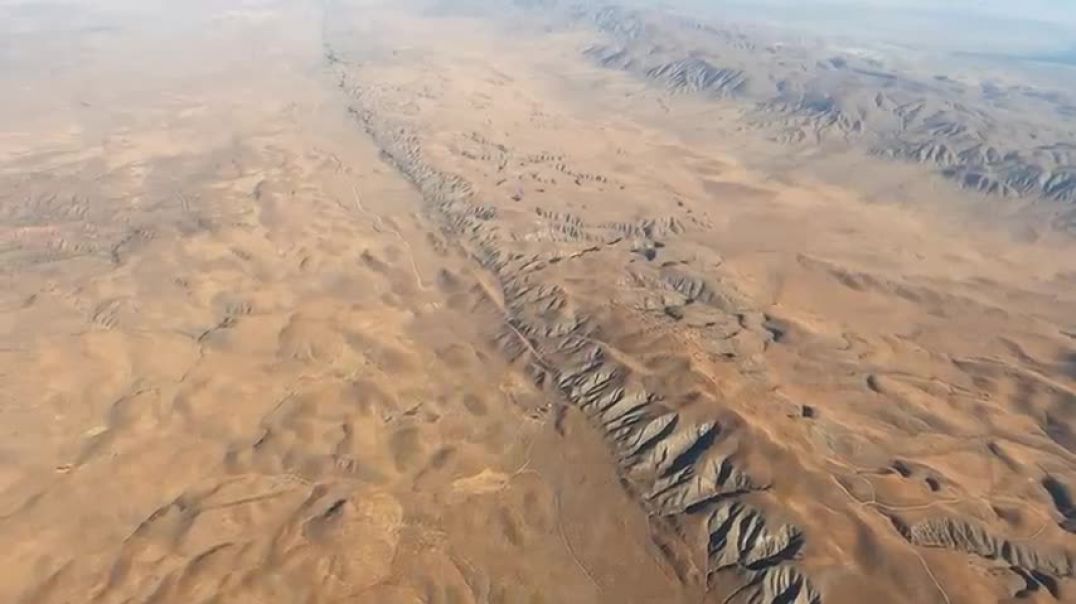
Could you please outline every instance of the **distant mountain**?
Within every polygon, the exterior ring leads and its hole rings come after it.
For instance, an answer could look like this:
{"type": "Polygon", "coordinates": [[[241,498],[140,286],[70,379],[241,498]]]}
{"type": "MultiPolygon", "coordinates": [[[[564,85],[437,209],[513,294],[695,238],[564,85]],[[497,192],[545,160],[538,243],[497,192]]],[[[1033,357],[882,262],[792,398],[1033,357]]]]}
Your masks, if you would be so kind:
{"type": "MultiPolygon", "coordinates": [[[[1076,207],[1076,98],[1067,92],[1037,89],[1026,85],[964,82],[942,75],[919,76],[892,68],[876,56],[762,39],[732,27],[649,9],[552,0],[516,0],[518,5],[547,11],[576,25],[583,24],[596,30],[601,38],[583,50],[586,56],[601,66],[627,71],[677,93],[688,93],[745,102],[751,124],[787,144],[817,144],[836,140],[859,147],[878,157],[927,165],[962,188],[992,196],[1035,197],[1076,207]]],[[[1053,58],[1054,62],[1076,60],[1076,54],[1053,58]]]]}

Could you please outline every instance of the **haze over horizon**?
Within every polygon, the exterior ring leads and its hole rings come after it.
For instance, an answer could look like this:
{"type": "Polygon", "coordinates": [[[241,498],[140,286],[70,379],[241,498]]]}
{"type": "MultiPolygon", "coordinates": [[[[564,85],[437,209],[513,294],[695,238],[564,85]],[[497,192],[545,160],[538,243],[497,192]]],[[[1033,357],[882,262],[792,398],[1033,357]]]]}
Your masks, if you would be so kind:
{"type": "Polygon", "coordinates": [[[682,2],[662,2],[656,3],[683,12],[753,21],[821,36],[838,35],[844,37],[938,50],[999,54],[1020,54],[1048,51],[1066,51],[1076,48],[1076,4],[1068,0],[1034,0],[1016,3],[999,0],[921,0],[909,2],[894,0],[723,0],[715,3],[686,0],[682,2]]]}

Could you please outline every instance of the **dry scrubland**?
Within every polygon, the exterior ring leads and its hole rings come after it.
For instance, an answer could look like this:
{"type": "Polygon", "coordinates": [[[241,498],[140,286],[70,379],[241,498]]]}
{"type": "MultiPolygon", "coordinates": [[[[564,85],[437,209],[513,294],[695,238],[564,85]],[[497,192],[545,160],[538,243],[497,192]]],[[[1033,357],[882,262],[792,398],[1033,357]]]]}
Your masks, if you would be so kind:
{"type": "Polygon", "coordinates": [[[0,361],[0,602],[743,603],[778,604],[1076,602],[1076,274],[1073,106],[1066,93],[1015,80],[989,86],[935,64],[923,72],[819,45],[779,45],[764,32],[627,7],[556,3],[192,2],[183,8],[102,0],[91,5],[0,4],[0,361]]]}

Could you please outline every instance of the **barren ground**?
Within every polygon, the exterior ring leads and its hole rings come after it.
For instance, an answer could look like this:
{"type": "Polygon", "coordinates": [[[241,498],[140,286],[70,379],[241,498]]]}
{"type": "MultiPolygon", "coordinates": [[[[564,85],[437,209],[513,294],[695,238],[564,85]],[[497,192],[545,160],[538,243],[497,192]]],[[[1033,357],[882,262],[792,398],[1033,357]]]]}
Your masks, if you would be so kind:
{"type": "Polygon", "coordinates": [[[477,15],[369,1],[191,2],[183,9],[105,0],[69,6],[2,3],[0,130],[0,543],[0,602],[728,603],[1076,602],[1076,316],[1076,250],[1071,235],[1032,221],[996,225],[1013,206],[974,197],[919,168],[846,152],[803,164],[741,125],[730,109],[584,60],[587,31],[522,28],[477,15]]]}

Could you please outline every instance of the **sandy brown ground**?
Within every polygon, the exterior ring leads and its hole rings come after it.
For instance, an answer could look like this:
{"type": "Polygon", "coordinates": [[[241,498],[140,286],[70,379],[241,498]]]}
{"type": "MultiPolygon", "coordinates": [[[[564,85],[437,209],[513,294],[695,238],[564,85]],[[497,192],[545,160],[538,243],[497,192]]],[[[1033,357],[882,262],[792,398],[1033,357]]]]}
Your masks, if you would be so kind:
{"type": "MultiPolygon", "coordinates": [[[[1006,602],[1026,586],[1013,564],[957,549],[910,543],[894,526],[941,518],[960,518],[1043,559],[1072,561],[1076,550],[1055,485],[1076,485],[1076,251],[1065,237],[1019,239],[966,218],[942,197],[910,206],[865,201],[856,186],[863,173],[825,176],[767,170],[756,160],[766,150],[692,98],[667,98],[622,74],[599,71],[576,59],[574,36],[519,35],[483,19],[427,16],[370,3],[205,3],[167,12],[153,5],[82,7],[57,16],[1,3],[19,43],[4,48],[6,96],[0,100],[0,537],[0,602],[730,602],[745,596],[734,579],[707,571],[707,543],[697,534],[699,509],[659,514],[614,453],[616,436],[570,402],[551,380],[535,385],[533,366],[556,362],[529,328],[566,319],[597,326],[589,337],[686,422],[718,422],[723,433],[714,445],[761,486],[742,495],[775,525],[788,522],[802,530],[804,546],[793,558],[827,602],[1006,602]],[[480,243],[533,260],[519,274],[557,290],[557,302],[542,310],[516,309],[502,277],[479,258],[474,239],[452,227],[393,160],[393,143],[421,143],[421,164],[461,179],[488,207],[481,220],[497,233],[480,243]],[[674,273],[724,302],[654,286],[674,273]]],[[[1026,601],[1076,601],[1076,589],[1061,575],[1026,601]]]]}
{"type": "MultiPolygon", "coordinates": [[[[539,452],[548,435],[539,415],[549,403],[489,345],[488,326],[500,324],[459,252],[418,219],[419,196],[378,159],[377,151],[352,125],[329,80],[321,79],[320,13],[306,9],[265,12],[190,11],[201,46],[191,49],[192,30],[161,41],[180,56],[151,72],[120,54],[144,49],[143,42],[118,33],[76,73],[36,84],[26,94],[64,101],[42,109],[40,131],[13,116],[5,130],[4,203],[2,534],[4,542],[0,602],[245,601],[249,602],[414,601],[456,602],[476,588],[494,601],[543,601],[544,584],[589,593],[589,580],[570,559],[566,534],[580,521],[559,513],[561,481],[610,482],[612,472],[538,474],[579,449],[603,452],[595,441],[539,452]],[[261,73],[248,73],[251,56],[263,48],[261,73]]],[[[631,522],[634,505],[613,522],[618,531],[631,522]]]]}

